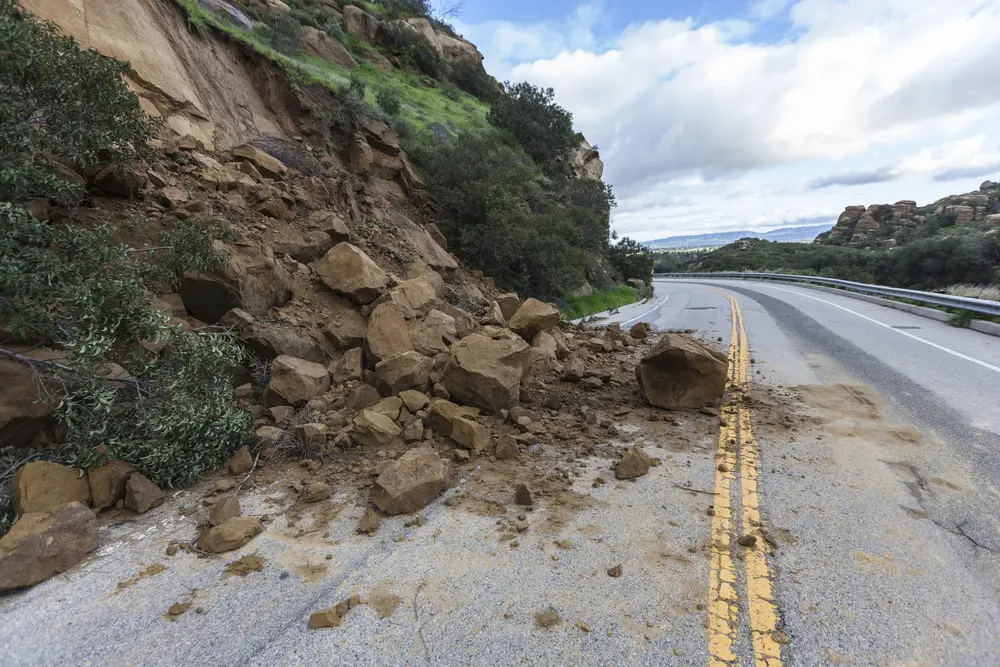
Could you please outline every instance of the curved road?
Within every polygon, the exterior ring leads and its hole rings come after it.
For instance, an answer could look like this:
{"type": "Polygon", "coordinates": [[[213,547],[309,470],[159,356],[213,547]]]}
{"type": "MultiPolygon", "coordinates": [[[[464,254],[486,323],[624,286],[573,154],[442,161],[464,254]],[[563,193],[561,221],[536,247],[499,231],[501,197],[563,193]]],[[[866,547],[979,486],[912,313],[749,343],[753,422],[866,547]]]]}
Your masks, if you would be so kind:
{"type": "MultiPolygon", "coordinates": [[[[1000,339],[826,291],[792,285],[730,280],[664,280],[655,281],[656,301],[616,315],[624,325],[646,320],[659,329],[692,329],[702,338],[730,341],[731,295],[742,311],[754,365],[751,383],[764,391],[755,416],[760,455],[760,505],[764,524],[777,538],[769,556],[781,629],[789,641],[778,664],[927,665],[1000,665],[1000,531],[1000,339]],[[775,416],[787,408],[796,415],[775,416]]],[[[738,653],[750,664],[750,644],[737,642],[738,653]]],[[[741,625],[747,625],[745,592],[740,599],[741,625]]]]}

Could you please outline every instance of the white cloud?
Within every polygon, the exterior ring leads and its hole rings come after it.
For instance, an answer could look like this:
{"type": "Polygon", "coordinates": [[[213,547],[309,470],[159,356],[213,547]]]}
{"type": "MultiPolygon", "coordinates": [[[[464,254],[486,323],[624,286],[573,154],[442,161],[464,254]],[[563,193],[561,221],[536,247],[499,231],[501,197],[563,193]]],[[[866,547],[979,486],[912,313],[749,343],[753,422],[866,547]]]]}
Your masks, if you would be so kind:
{"type": "MultiPolygon", "coordinates": [[[[573,111],[578,127],[602,149],[607,179],[615,185],[621,205],[615,223],[621,232],[647,237],[700,229],[734,229],[809,216],[828,210],[835,216],[859,188],[922,200],[969,188],[940,178],[991,169],[1000,162],[1000,77],[995,74],[1000,55],[1000,0],[801,0],[793,4],[779,0],[751,3],[750,16],[764,22],[787,10],[794,31],[768,42],[740,17],[705,25],[689,20],[660,20],[631,25],[611,40],[594,37],[602,13],[592,4],[559,24],[492,26],[484,32],[493,38],[478,42],[490,68],[501,62],[512,78],[555,88],[559,102],[573,111]],[[809,187],[825,179],[832,181],[821,193],[809,187]],[[689,187],[681,179],[694,176],[699,184],[689,187]],[[723,199],[734,191],[745,192],[741,198],[723,199]],[[697,202],[695,206],[676,205],[678,199],[697,202]]],[[[481,26],[468,30],[474,41],[481,26]]]]}

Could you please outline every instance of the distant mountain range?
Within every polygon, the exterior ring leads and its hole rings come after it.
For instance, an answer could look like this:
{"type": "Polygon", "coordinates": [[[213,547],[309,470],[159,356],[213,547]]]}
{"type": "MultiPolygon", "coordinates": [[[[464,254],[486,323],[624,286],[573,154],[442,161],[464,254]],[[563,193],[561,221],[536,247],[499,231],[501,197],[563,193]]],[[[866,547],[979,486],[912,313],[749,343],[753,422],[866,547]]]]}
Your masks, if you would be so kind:
{"type": "Polygon", "coordinates": [[[818,234],[831,230],[833,222],[823,224],[783,228],[764,233],[749,231],[726,232],[670,237],[644,242],[645,245],[655,250],[697,248],[714,248],[723,246],[743,238],[749,237],[781,242],[812,242],[818,234]]]}

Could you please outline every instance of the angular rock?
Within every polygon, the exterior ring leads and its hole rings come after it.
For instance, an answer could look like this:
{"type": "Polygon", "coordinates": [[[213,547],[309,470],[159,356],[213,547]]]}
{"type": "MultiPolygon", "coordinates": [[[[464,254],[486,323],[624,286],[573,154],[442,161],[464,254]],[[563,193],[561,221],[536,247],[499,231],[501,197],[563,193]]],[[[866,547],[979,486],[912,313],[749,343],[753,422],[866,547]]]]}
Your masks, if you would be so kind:
{"type": "Polygon", "coordinates": [[[363,352],[361,348],[354,348],[347,351],[336,364],[332,366],[331,374],[334,382],[338,383],[342,383],[353,380],[359,380],[364,377],[363,362],[363,352]]]}
{"type": "Polygon", "coordinates": [[[380,402],[382,398],[378,391],[370,385],[364,384],[352,390],[347,396],[345,402],[347,408],[353,410],[360,410],[367,408],[380,402]]]}
{"type": "Polygon", "coordinates": [[[452,429],[450,437],[455,443],[468,450],[473,451],[479,451],[483,450],[488,446],[490,438],[489,430],[481,424],[471,419],[464,417],[457,417],[452,420],[452,429]]]}
{"type": "Polygon", "coordinates": [[[391,418],[370,410],[363,410],[354,420],[354,426],[353,437],[355,441],[362,445],[374,448],[383,448],[392,444],[401,434],[401,430],[391,418]]]}
{"type": "Polygon", "coordinates": [[[452,398],[464,404],[476,406],[495,413],[516,406],[519,401],[521,380],[527,366],[531,361],[531,349],[524,341],[510,339],[494,340],[479,334],[471,334],[453,345],[451,349],[452,357],[445,368],[442,383],[452,398]]]}
{"type": "Polygon", "coordinates": [[[427,356],[433,356],[448,351],[450,346],[458,339],[456,319],[440,310],[434,309],[422,320],[412,320],[409,325],[409,335],[411,343],[416,351],[427,356]]]}
{"type": "Polygon", "coordinates": [[[309,224],[327,234],[335,245],[350,240],[350,232],[343,218],[330,211],[323,210],[317,211],[310,215],[308,220],[309,224]]]}
{"type": "Polygon", "coordinates": [[[334,291],[342,294],[359,304],[368,304],[376,300],[386,289],[389,278],[365,252],[350,243],[340,243],[327,252],[325,256],[313,264],[314,269],[325,284],[334,291]]]}
{"type": "Polygon", "coordinates": [[[135,468],[126,462],[119,460],[112,460],[97,468],[89,469],[87,477],[89,481],[92,508],[98,512],[114,505],[125,498],[126,490],[126,484],[130,476],[135,472],[135,468]]]}
{"type": "Polygon", "coordinates": [[[293,357],[316,363],[322,363],[326,361],[327,355],[321,346],[313,339],[293,329],[271,324],[255,323],[245,329],[242,336],[248,347],[257,355],[265,359],[271,360],[281,356],[293,357]]]}
{"type": "Polygon", "coordinates": [[[403,443],[410,443],[418,441],[422,439],[424,434],[424,425],[421,419],[415,419],[404,427],[402,434],[403,443]]]}
{"type": "Polygon", "coordinates": [[[728,366],[726,356],[689,335],[668,333],[661,337],[651,351],[644,356],[636,368],[636,378],[641,393],[647,402],[655,406],[666,408],[698,408],[717,404],[721,399],[726,387],[728,366]]]}
{"type": "Polygon", "coordinates": [[[327,426],[322,423],[307,423],[303,424],[298,424],[294,426],[294,432],[299,439],[306,444],[311,445],[320,445],[326,442],[327,434],[327,426]]]}
{"type": "Polygon", "coordinates": [[[458,338],[463,338],[470,334],[475,332],[476,326],[476,321],[468,312],[458,307],[446,302],[441,302],[436,305],[436,309],[454,318],[458,338]]]}
{"type": "Polygon", "coordinates": [[[307,264],[318,259],[327,253],[333,246],[333,241],[327,233],[321,230],[313,230],[301,235],[296,233],[290,233],[282,237],[282,240],[273,246],[274,252],[280,255],[287,254],[300,263],[307,264]]]}
{"type": "MultiPolygon", "coordinates": [[[[12,359],[2,358],[0,362],[0,377],[4,378],[0,385],[0,444],[17,449],[34,445],[37,441],[54,440],[53,431],[57,424],[51,407],[41,401],[31,366],[12,359]]],[[[55,360],[64,354],[48,348],[35,348],[23,346],[3,345],[6,350],[33,360],[55,360]]]]}
{"type": "Polygon", "coordinates": [[[514,496],[514,500],[516,504],[524,506],[529,506],[533,505],[533,499],[531,494],[526,485],[522,483],[517,485],[514,496]]]}
{"type": "Polygon", "coordinates": [[[240,308],[234,308],[226,313],[219,321],[220,325],[240,331],[254,324],[255,320],[249,313],[240,308]]]}
{"type": "Polygon", "coordinates": [[[546,356],[553,360],[557,360],[558,345],[556,339],[548,332],[542,331],[537,333],[531,342],[532,347],[542,353],[546,356]]]}
{"type": "Polygon", "coordinates": [[[23,465],[15,475],[12,484],[13,505],[18,514],[46,512],[58,506],[75,501],[85,505],[90,505],[91,495],[88,478],[79,470],[48,461],[35,461],[23,465]]]}
{"type": "Polygon", "coordinates": [[[642,340],[648,337],[650,329],[650,324],[643,322],[639,322],[632,326],[629,332],[629,335],[636,340],[642,340]]]}
{"type": "Polygon", "coordinates": [[[516,458],[519,454],[519,448],[516,439],[510,435],[503,435],[500,439],[496,446],[495,457],[498,460],[506,460],[516,458]]]}
{"type": "Polygon", "coordinates": [[[403,406],[403,400],[397,396],[391,396],[381,400],[376,404],[371,406],[370,410],[388,417],[395,422],[399,419],[403,406]]]}
{"type": "Polygon", "coordinates": [[[434,364],[433,360],[415,351],[410,351],[387,358],[377,364],[375,368],[375,378],[376,388],[383,396],[396,395],[405,390],[422,390],[428,387],[432,368],[434,364]]]}
{"type": "Polygon", "coordinates": [[[379,20],[359,7],[352,5],[345,5],[343,9],[343,28],[344,32],[370,44],[374,44],[376,40],[376,35],[378,28],[379,20]]]}
{"type": "Polygon", "coordinates": [[[495,301],[488,305],[481,321],[484,326],[488,326],[507,327],[507,321],[498,303],[495,301]]]}
{"type": "Polygon", "coordinates": [[[448,483],[448,467],[431,448],[415,448],[407,451],[379,476],[371,492],[371,500],[386,514],[399,514],[417,511],[428,504],[444,490],[448,483]]]}
{"type": "Polygon", "coordinates": [[[428,232],[405,216],[396,211],[391,211],[388,216],[388,221],[395,225],[395,233],[409,244],[417,253],[420,259],[433,269],[449,271],[456,269],[458,265],[455,259],[439,245],[435,241],[428,232]]]}
{"type": "Polygon", "coordinates": [[[431,271],[410,280],[404,281],[390,290],[389,296],[392,301],[418,314],[425,314],[433,309],[445,292],[445,283],[439,274],[431,271]]]}
{"type": "Polygon", "coordinates": [[[236,495],[226,495],[221,498],[212,508],[210,519],[211,526],[217,526],[230,519],[240,517],[242,511],[236,495]]]}
{"type": "Polygon", "coordinates": [[[250,162],[263,176],[277,180],[283,179],[287,173],[287,167],[279,160],[268,154],[262,150],[252,145],[246,144],[233,149],[232,153],[235,158],[250,162]]]}
{"type": "Polygon", "coordinates": [[[400,398],[410,412],[416,412],[424,408],[429,404],[430,400],[427,395],[421,392],[413,390],[406,390],[399,393],[400,398]]]}
{"type": "Polygon", "coordinates": [[[249,473],[253,466],[253,458],[246,446],[242,446],[232,456],[228,464],[231,473],[235,475],[245,475],[249,473]]]}
{"type": "Polygon", "coordinates": [[[444,399],[436,399],[431,404],[430,411],[428,417],[428,423],[435,433],[442,437],[451,437],[454,426],[454,420],[461,418],[474,416],[475,413],[469,411],[470,409],[461,406],[444,399]]]}
{"type": "Polygon", "coordinates": [[[317,629],[340,627],[342,620],[340,605],[312,613],[309,617],[308,628],[312,630],[317,629]]]}
{"type": "Polygon", "coordinates": [[[98,529],[96,514],[79,502],[68,502],[41,512],[23,513],[7,534],[0,539],[0,592],[31,586],[72,568],[97,546],[98,529]]]}
{"type": "Polygon", "coordinates": [[[330,378],[325,366],[305,360],[286,356],[278,356],[270,366],[271,375],[266,397],[270,404],[300,406],[309,400],[326,392],[330,386],[330,378]]]}
{"type": "Polygon", "coordinates": [[[521,305],[520,299],[516,293],[507,293],[497,296],[497,302],[506,321],[509,321],[514,316],[521,305]]]}
{"type": "Polygon", "coordinates": [[[617,479],[632,479],[647,474],[650,466],[650,458],[639,445],[629,448],[617,465],[615,470],[617,479]]]}
{"type": "Polygon", "coordinates": [[[337,297],[331,307],[327,312],[328,318],[326,325],[323,331],[326,337],[339,349],[347,349],[361,346],[367,333],[368,327],[368,320],[362,315],[354,304],[346,299],[337,297]]]}
{"type": "Polygon", "coordinates": [[[365,351],[372,362],[376,363],[402,353],[413,351],[413,347],[410,340],[407,326],[402,308],[394,303],[389,302],[378,305],[370,315],[368,329],[365,341],[365,351]]]}
{"type": "Polygon", "coordinates": [[[302,28],[301,43],[305,52],[310,56],[338,64],[346,69],[355,69],[360,66],[341,42],[322,31],[305,25],[302,28]]]}
{"type": "Polygon", "coordinates": [[[557,325],[561,318],[559,310],[550,304],[542,302],[536,299],[528,298],[520,307],[508,323],[509,328],[530,342],[539,331],[548,331],[557,325]]]}
{"type": "Polygon", "coordinates": [[[263,525],[257,517],[238,517],[229,519],[216,526],[211,528],[203,533],[198,541],[198,548],[209,553],[221,553],[238,549],[245,545],[254,537],[263,531],[263,525]]]}
{"type": "Polygon", "coordinates": [[[302,496],[303,503],[315,503],[326,499],[330,497],[332,490],[330,486],[323,482],[312,482],[306,489],[302,496]]]}
{"type": "Polygon", "coordinates": [[[133,511],[142,514],[164,503],[164,497],[162,490],[141,473],[135,472],[127,479],[124,506],[133,511]]]}

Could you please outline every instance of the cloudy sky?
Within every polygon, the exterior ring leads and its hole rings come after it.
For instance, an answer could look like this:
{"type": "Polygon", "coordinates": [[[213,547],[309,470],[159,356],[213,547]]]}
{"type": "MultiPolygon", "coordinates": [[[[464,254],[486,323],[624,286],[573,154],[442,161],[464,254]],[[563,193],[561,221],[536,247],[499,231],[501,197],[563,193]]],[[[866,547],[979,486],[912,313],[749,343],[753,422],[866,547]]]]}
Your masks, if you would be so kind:
{"type": "Polygon", "coordinates": [[[945,195],[975,190],[983,179],[1000,179],[1000,0],[494,0],[466,0],[456,27],[485,53],[487,69],[500,79],[521,80],[556,89],[558,102],[574,113],[576,124],[601,151],[606,166],[605,179],[614,185],[620,203],[613,223],[618,232],[643,240],[672,235],[747,229],[763,230],[835,219],[846,205],[914,199],[923,204],[945,195]]]}

